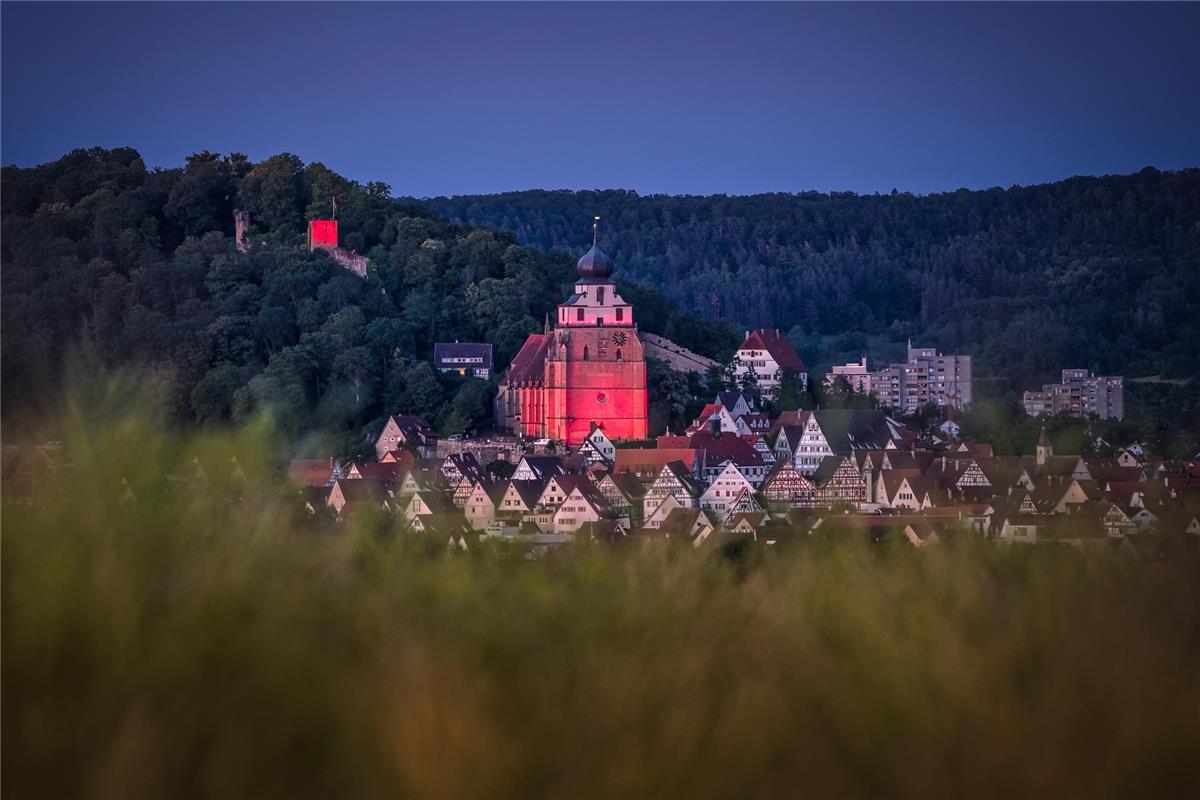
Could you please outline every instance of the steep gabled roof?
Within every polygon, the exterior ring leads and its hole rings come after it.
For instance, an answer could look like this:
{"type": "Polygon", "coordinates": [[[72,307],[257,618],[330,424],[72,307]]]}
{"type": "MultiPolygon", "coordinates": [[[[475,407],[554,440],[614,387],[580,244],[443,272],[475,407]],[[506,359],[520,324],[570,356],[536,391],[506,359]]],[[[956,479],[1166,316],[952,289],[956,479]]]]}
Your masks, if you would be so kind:
{"type": "Polygon", "coordinates": [[[615,512],[602,492],[593,484],[585,479],[578,483],[568,494],[568,498],[576,494],[589,503],[600,516],[615,516],[615,512]]]}
{"type": "Polygon", "coordinates": [[[580,475],[562,474],[551,475],[546,481],[542,492],[539,496],[539,500],[549,488],[552,482],[560,488],[564,497],[570,496],[576,488],[585,487],[589,488],[593,486],[592,482],[585,476],[580,475]]]}
{"type": "Polygon", "coordinates": [[[377,480],[385,484],[391,484],[403,470],[402,465],[397,462],[360,462],[354,464],[352,468],[357,472],[361,479],[377,480]]]}
{"type": "Polygon", "coordinates": [[[883,411],[859,409],[837,409],[835,410],[818,410],[813,413],[831,449],[836,453],[843,455],[847,454],[853,449],[883,449],[892,438],[892,427],[883,411]]]}
{"type": "Polygon", "coordinates": [[[539,455],[525,455],[518,464],[518,469],[523,462],[534,474],[538,480],[544,481],[555,475],[565,474],[567,471],[561,458],[557,456],[539,455]]]}
{"type": "Polygon", "coordinates": [[[1116,459],[1087,459],[1084,464],[1093,479],[1102,484],[1109,481],[1136,482],[1142,479],[1144,472],[1140,466],[1123,467],[1116,459]]]}
{"type": "Polygon", "coordinates": [[[738,350],[766,350],[782,369],[791,369],[803,372],[808,371],[806,366],[789,341],[781,335],[778,329],[756,329],[748,333],[738,350]]]}
{"type": "Polygon", "coordinates": [[[290,461],[287,472],[288,480],[299,486],[323,486],[329,482],[333,473],[334,459],[330,458],[320,458],[318,459],[294,459],[290,461]]]}
{"type": "Polygon", "coordinates": [[[335,482],[336,487],[340,492],[344,500],[351,503],[362,502],[382,502],[387,496],[384,484],[378,480],[360,479],[340,479],[335,482]]]}
{"type": "Polygon", "coordinates": [[[638,500],[644,496],[646,491],[646,487],[644,483],[631,473],[611,473],[608,477],[625,497],[632,501],[638,500]]]}
{"type": "Polygon", "coordinates": [[[457,509],[454,505],[451,498],[441,492],[432,490],[423,490],[411,496],[404,504],[407,509],[418,497],[431,510],[427,513],[441,515],[457,515],[457,509]]]}
{"type": "Polygon", "coordinates": [[[827,456],[822,459],[812,477],[812,481],[815,485],[820,486],[828,482],[842,465],[846,461],[847,457],[838,455],[827,456]]]}
{"type": "Polygon", "coordinates": [[[1065,456],[1050,456],[1045,459],[1045,463],[1039,465],[1035,456],[1022,456],[1020,460],[1021,466],[1032,476],[1038,477],[1050,475],[1059,476],[1069,476],[1073,474],[1081,459],[1077,456],[1063,455],[1065,456]]]}
{"type": "Polygon", "coordinates": [[[547,480],[517,480],[508,482],[506,489],[510,487],[515,490],[527,508],[533,509],[545,488],[547,480]]]}
{"type": "Polygon", "coordinates": [[[731,410],[735,407],[739,400],[744,399],[748,407],[753,408],[753,404],[750,398],[746,398],[740,391],[722,391],[717,393],[717,401],[724,407],[731,410]]]}
{"type": "Polygon", "coordinates": [[[414,435],[422,439],[432,434],[433,430],[431,426],[425,418],[417,415],[411,415],[397,414],[389,417],[406,436],[414,435]]]}
{"type": "Polygon", "coordinates": [[[881,470],[878,480],[882,485],[889,503],[895,501],[897,492],[906,481],[914,493],[914,497],[918,503],[922,498],[917,493],[915,483],[921,478],[918,470],[881,470]]]}
{"type": "MultiPolygon", "coordinates": [[[[783,437],[789,451],[793,456],[802,439],[804,427],[800,425],[785,425],[780,428],[780,432],[783,437]]],[[[776,445],[780,441],[776,438],[776,445]]]]}
{"type": "Polygon", "coordinates": [[[690,470],[696,463],[697,451],[690,448],[660,448],[655,449],[647,448],[624,448],[616,450],[613,473],[650,472],[657,475],[666,464],[672,461],[680,461],[690,470]]]}
{"type": "Polygon", "coordinates": [[[662,469],[669,470],[682,485],[687,492],[694,498],[699,497],[702,492],[704,487],[697,481],[688,468],[680,461],[669,461],[662,469]]]}
{"type": "Polygon", "coordinates": [[[796,426],[803,428],[807,423],[812,412],[807,410],[784,410],[778,415],[772,425],[772,432],[788,426],[796,426]]]}
{"type": "Polygon", "coordinates": [[[506,384],[511,385],[522,383],[531,383],[540,385],[544,379],[544,365],[551,338],[548,334],[533,333],[529,335],[512,361],[507,374],[504,380],[506,384]]]}
{"type": "Polygon", "coordinates": [[[728,433],[715,436],[707,431],[701,430],[692,435],[689,441],[691,448],[704,451],[705,466],[716,466],[727,460],[732,461],[739,466],[761,466],[764,462],[762,456],[753,445],[740,436],[728,433]]]}

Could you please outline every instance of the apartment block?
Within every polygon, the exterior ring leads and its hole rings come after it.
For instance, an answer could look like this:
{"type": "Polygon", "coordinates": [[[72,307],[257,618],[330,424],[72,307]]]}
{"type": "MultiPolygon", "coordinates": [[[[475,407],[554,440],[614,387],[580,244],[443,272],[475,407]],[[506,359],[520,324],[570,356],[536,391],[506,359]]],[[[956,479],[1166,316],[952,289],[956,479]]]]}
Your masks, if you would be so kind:
{"type": "Polygon", "coordinates": [[[1023,403],[1026,414],[1033,416],[1065,414],[1082,417],[1094,415],[1103,418],[1123,419],[1124,413],[1124,376],[1097,376],[1085,369],[1063,369],[1061,383],[1043,385],[1042,391],[1025,391],[1023,403]]]}
{"type": "Polygon", "coordinates": [[[907,414],[915,413],[923,406],[931,404],[943,407],[963,408],[972,402],[972,357],[965,355],[941,355],[933,348],[913,348],[910,343],[905,363],[890,365],[870,374],[870,387],[881,404],[907,414]]]}

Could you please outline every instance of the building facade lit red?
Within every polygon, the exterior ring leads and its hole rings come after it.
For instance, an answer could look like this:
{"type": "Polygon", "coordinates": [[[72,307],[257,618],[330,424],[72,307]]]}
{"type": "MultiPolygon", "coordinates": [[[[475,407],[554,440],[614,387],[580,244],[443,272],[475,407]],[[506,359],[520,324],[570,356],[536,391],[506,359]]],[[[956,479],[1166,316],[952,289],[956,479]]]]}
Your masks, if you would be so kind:
{"type": "Polygon", "coordinates": [[[338,230],[337,221],[332,219],[314,219],[309,221],[309,240],[310,250],[322,248],[338,248],[338,230]]]}
{"type": "Polygon", "coordinates": [[[574,293],[558,306],[555,328],[529,335],[499,387],[496,405],[497,426],[529,437],[559,440],[573,447],[582,443],[596,424],[613,440],[645,439],[648,433],[645,353],[634,322],[633,308],[618,295],[611,277],[614,263],[595,245],[578,261],[574,293]]]}

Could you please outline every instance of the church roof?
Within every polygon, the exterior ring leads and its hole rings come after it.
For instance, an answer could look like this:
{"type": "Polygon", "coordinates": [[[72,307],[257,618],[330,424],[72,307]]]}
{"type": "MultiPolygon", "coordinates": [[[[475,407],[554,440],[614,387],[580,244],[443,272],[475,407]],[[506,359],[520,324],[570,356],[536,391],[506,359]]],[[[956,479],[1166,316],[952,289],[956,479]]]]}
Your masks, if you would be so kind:
{"type": "Polygon", "coordinates": [[[594,244],[577,262],[577,272],[579,277],[585,279],[606,279],[612,276],[615,267],[613,261],[594,244]]]}
{"type": "Polygon", "coordinates": [[[514,357],[505,380],[509,385],[527,382],[541,383],[544,378],[544,365],[550,340],[550,335],[534,333],[529,335],[516,356],[514,357]]]}

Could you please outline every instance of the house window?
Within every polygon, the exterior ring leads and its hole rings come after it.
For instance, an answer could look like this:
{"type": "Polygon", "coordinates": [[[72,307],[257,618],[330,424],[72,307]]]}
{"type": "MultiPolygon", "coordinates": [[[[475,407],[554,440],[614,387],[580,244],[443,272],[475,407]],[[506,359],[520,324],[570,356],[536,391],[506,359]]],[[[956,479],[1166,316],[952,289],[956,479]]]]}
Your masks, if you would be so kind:
{"type": "Polygon", "coordinates": [[[583,350],[582,358],[585,362],[589,360],[589,350],[586,344],[583,350]]]}

